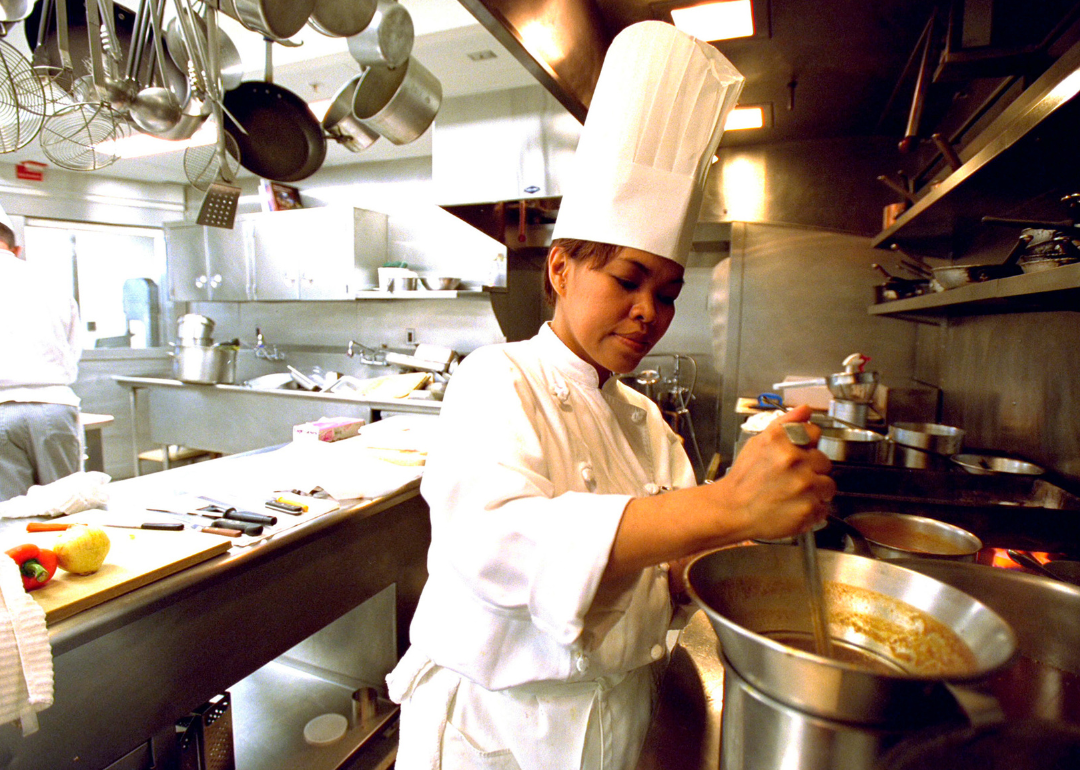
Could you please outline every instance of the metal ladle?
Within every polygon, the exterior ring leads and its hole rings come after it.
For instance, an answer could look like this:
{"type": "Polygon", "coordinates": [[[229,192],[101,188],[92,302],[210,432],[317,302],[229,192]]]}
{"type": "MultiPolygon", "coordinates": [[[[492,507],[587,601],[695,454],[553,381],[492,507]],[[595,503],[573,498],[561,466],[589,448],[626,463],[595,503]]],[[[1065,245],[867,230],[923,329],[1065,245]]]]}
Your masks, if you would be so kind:
{"type": "MultiPolygon", "coordinates": [[[[832,644],[828,633],[827,612],[824,597],[824,588],[819,566],[816,542],[812,531],[800,533],[796,538],[802,557],[804,573],[810,599],[810,611],[815,643],[815,650],[821,657],[832,657],[832,644]]],[[[806,447],[812,444],[804,423],[787,423],[783,425],[789,439],[797,446],[806,447]]],[[[790,411],[790,407],[783,410],[790,411]]]]}
{"type": "MultiPolygon", "coordinates": [[[[150,85],[138,91],[129,108],[129,114],[133,122],[141,129],[150,133],[167,132],[178,125],[182,117],[181,107],[175,94],[166,87],[150,85]]],[[[155,66],[161,81],[165,80],[161,22],[160,15],[163,11],[163,6],[143,0],[149,14],[154,47],[153,54],[155,66]]]]}

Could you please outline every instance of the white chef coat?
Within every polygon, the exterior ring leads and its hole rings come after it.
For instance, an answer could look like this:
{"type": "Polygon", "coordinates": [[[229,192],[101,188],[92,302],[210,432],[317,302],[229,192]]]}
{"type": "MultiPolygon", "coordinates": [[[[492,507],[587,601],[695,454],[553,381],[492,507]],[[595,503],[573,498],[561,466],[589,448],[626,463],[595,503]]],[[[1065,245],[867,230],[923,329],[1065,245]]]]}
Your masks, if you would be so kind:
{"type": "Polygon", "coordinates": [[[598,589],[622,514],[630,498],[696,484],[685,450],[652,401],[612,377],[601,388],[596,370],[571,352],[546,324],[532,340],[482,348],[469,356],[456,371],[445,395],[437,440],[429,454],[421,490],[431,509],[432,542],[428,558],[429,576],[411,626],[411,648],[388,679],[391,695],[403,704],[398,768],[500,767],[544,770],[580,767],[627,768],[635,762],[650,716],[656,664],[666,659],[666,637],[672,618],[666,567],[649,568],[620,586],[598,589]],[[471,760],[459,754],[463,738],[471,760]]]}
{"type": "Polygon", "coordinates": [[[58,290],[41,271],[0,247],[0,402],[31,402],[79,406],[79,399],[69,386],[76,380],[78,361],[82,352],[78,306],[71,296],[58,290]]]}

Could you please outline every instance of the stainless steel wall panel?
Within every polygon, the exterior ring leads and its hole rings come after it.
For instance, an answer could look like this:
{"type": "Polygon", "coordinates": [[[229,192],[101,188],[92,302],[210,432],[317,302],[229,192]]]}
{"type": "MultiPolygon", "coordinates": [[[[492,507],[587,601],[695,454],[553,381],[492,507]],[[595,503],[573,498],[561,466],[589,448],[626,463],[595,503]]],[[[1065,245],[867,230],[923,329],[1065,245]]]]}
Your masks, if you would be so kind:
{"type": "Polygon", "coordinates": [[[961,426],[966,430],[965,446],[1012,452],[1079,480],[1080,474],[1080,350],[1076,340],[1080,317],[1076,312],[1063,311],[980,316],[952,319],[942,352],[943,419],[950,424],[961,426]]]}

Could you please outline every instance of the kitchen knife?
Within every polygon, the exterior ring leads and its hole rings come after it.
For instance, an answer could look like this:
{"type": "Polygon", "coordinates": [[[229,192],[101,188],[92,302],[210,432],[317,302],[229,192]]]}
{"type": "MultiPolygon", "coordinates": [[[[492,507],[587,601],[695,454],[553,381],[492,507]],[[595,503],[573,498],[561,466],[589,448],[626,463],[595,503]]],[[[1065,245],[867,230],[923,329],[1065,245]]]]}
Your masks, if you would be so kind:
{"type": "MultiPolygon", "coordinates": [[[[140,529],[168,531],[183,531],[184,525],[178,522],[143,522],[138,524],[102,523],[97,526],[117,528],[140,529]]],[[[62,531],[74,526],[79,526],[80,523],[46,522],[29,522],[26,527],[26,532],[62,531]]]]}
{"type": "Polygon", "coordinates": [[[277,517],[271,515],[245,511],[240,511],[233,507],[229,506],[223,506],[219,504],[212,504],[199,508],[198,510],[217,514],[226,519],[242,522],[272,526],[277,523],[277,517]]]}
{"type": "Polygon", "coordinates": [[[237,530],[246,535],[261,535],[263,530],[263,525],[259,524],[223,518],[212,515],[208,512],[196,511],[185,511],[166,509],[149,508],[148,510],[163,512],[178,515],[196,516],[202,518],[211,519],[209,526],[221,528],[237,530]]]}

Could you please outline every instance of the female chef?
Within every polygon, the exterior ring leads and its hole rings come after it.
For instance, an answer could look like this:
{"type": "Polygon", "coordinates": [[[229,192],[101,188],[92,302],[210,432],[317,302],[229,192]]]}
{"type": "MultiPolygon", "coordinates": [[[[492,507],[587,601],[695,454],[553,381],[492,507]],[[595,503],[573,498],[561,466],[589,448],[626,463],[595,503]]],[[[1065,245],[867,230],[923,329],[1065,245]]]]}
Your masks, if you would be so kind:
{"type": "MultiPolygon", "coordinates": [[[[641,22],[622,31],[609,47],[576,154],[577,176],[562,201],[546,269],[547,289],[554,301],[554,317],[532,340],[480,348],[459,365],[445,395],[437,440],[429,455],[421,490],[431,509],[432,541],[428,558],[429,576],[411,626],[411,647],[388,678],[390,696],[401,705],[398,770],[480,768],[547,770],[634,768],[649,723],[674,612],[666,564],[724,544],[799,533],[817,523],[835,490],[824,454],[794,446],[778,424],[747,444],[728,473],[714,484],[697,486],[689,459],[654,403],[611,375],[633,371],[671,324],[708,166],[743,79],[717,51],[661,22],[641,22]]],[[[809,413],[797,410],[785,418],[804,421],[809,413]]]]}

